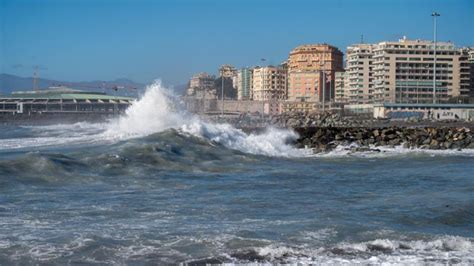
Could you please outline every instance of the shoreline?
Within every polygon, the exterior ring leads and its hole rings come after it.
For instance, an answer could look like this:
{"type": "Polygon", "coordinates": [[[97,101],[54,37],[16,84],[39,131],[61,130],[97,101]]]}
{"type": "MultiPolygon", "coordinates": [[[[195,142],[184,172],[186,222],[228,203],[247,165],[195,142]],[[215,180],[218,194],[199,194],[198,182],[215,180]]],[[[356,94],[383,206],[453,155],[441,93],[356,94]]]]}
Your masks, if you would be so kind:
{"type": "Polygon", "coordinates": [[[383,128],[373,127],[306,127],[292,128],[300,136],[293,144],[298,148],[308,148],[313,150],[313,153],[320,153],[332,151],[339,146],[345,146],[349,147],[353,145],[350,149],[354,151],[381,151],[376,147],[388,147],[392,148],[400,146],[404,148],[426,149],[433,150],[453,150],[474,149],[474,135],[472,129],[465,127],[406,127],[391,126],[383,128]]]}

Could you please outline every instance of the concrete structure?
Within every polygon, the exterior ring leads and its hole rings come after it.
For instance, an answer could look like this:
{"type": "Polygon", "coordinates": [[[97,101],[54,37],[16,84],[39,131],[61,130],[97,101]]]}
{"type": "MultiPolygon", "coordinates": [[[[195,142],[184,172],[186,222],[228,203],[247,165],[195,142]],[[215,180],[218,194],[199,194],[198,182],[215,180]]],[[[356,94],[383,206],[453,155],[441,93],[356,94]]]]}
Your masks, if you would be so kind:
{"type": "Polygon", "coordinates": [[[56,115],[61,114],[65,115],[70,114],[113,114],[123,112],[135,100],[134,98],[108,95],[100,92],[90,92],[72,89],[65,87],[51,87],[45,90],[15,92],[9,95],[4,95],[0,96],[0,112],[4,118],[5,114],[31,116],[38,114],[45,115],[50,114],[56,115]]]}
{"type": "Polygon", "coordinates": [[[412,118],[421,119],[444,120],[459,120],[474,121],[474,104],[402,104],[394,104],[386,103],[384,104],[376,104],[373,108],[373,114],[374,118],[404,119],[408,119],[412,118]]]}
{"type": "Polygon", "coordinates": [[[205,99],[215,99],[216,97],[215,78],[204,72],[196,74],[192,77],[189,83],[189,86],[187,90],[187,96],[191,96],[196,98],[205,99]]]}
{"type": "Polygon", "coordinates": [[[224,64],[226,65],[222,65],[219,69],[219,76],[222,77],[227,78],[231,78],[235,76],[237,72],[237,70],[232,65],[224,64]]]}
{"type": "Polygon", "coordinates": [[[362,104],[373,103],[374,91],[373,61],[373,51],[374,45],[368,44],[356,44],[347,48],[346,55],[346,70],[348,77],[348,82],[345,84],[346,88],[346,92],[347,102],[351,104],[362,104]]]}
{"type": "Polygon", "coordinates": [[[189,97],[185,97],[184,100],[188,111],[195,113],[210,115],[218,115],[223,113],[225,115],[235,115],[247,113],[262,115],[275,115],[281,112],[280,108],[281,102],[277,101],[263,101],[241,100],[225,100],[223,101],[215,99],[211,100],[199,99],[189,97]]]}
{"type": "MultiPolygon", "coordinates": [[[[397,42],[382,42],[375,44],[356,44],[347,48],[346,70],[349,74],[349,82],[345,85],[345,89],[349,94],[349,103],[354,104],[387,103],[433,103],[433,72],[434,68],[433,41],[409,40],[404,37],[397,42]]],[[[436,102],[456,101],[456,99],[469,97],[471,90],[471,77],[469,61],[469,50],[456,48],[451,42],[437,42],[436,85],[436,102]]]]}
{"type": "Polygon", "coordinates": [[[468,56],[468,60],[470,68],[470,96],[469,94],[470,99],[469,103],[474,103],[474,47],[470,47],[467,51],[468,56]]]}
{"type": "Polygon", "coordinates": [[[287,73],[285,69],[281,67],[268,66],[266,67],[255,67],[253,71],[252,81],[252,85],[253,83],[251,96],[254,101],[278,101],[285,100],[287,95],[287,73]]]}
{"type": "Polygon", "coordinates": [[[291,101],[307,101],[318,102],[323,100],[323,95],[325,95],[325,101],[328,101],[334,97],[334,88],[335,72],[343,70],[343,55],[341,51],[335,47],[327,44],[312,44],[299,46],[292,50],[289,55],[288,62],[288,99],[291,101]],[[324,82],[325,91],[323,94],[323,83],[324,82]]]}
{"type": "Polygon", "coordinates": [[[344,71],[337,71],[339,72],[335,72],[335,96],[334,101],[340,103],[344,103],[348,102],[349,96],[348,91],[345,90],[346,86],[348,82],[348,76],[349,78],[348,72],[344,71]]]}
{"type": "Polygon", "coordinates": [[[237,75],[233,77],[233,84],[234,86],[237,90],[237,99],[240,100],[247,100],[252,99],[251,95],[253,83],[253,69],[251,68],[242,68],[237,71],[237,75]]]}
{"type": "MultiPolygon", "coordinates": [[[[433,44],[431,41],[413,40],[408,40],[405,37],[397,42],[383,42],[373,45],[372,49],[373,67],[372,69],[374,89],[374,94],[373,101],[377,103],[433,103],[433,63],[434,59],[433,52],[433,44]]],[[[467,51],[455,48],[454,44],[447,42],[437,42],[436,87],[436,102],[446,102],[451,97],[466,97],[470,94],[469,82],[469,71],[467,51]]]]}

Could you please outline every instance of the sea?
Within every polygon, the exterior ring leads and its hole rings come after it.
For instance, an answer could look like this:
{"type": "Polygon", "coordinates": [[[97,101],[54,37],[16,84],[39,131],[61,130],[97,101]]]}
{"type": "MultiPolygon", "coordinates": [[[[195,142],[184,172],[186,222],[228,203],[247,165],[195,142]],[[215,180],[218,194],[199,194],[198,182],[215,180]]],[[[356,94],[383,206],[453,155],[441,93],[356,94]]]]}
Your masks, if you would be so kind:
{"type": "Polygon", "coordinates": [[[182,110],[179,99],[157,81],[121,117],[102,123],[85,123],[32,126],[1,125],[0,134],[0,265],[167,265],[182,264],[269,265],[273,264],[300,265],[310,264],[325,265],[474,265],[474,150],[434,151],[385,147],[379,152],[353,152],[345,146],[327,153],[314,154],[309,150],[296,148],[291,144],[298,136],[290,130],[271,128],[255,133],[246,133],[230,125],[207,122],[182,110]]]}

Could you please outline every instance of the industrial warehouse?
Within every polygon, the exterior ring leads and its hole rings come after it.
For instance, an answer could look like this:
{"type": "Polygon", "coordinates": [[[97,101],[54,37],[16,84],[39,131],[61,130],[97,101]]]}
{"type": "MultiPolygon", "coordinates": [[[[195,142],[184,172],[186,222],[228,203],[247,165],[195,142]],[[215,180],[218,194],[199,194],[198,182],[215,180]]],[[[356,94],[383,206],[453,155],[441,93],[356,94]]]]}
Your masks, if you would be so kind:
{"type": "Polygon", "coordinates": [[[59,87],[52,87],[43,90],[25,91],[18,91],[8,95],[0,95],[0,121],[7,122],[60,121],[70,122],[83,121],[93,121],[102,120],[124,112],[127,108],[135,99],[130,97],[117,96],[107,95],[106,93],[98,92],[82,91],[61,86],[59,87]]]}

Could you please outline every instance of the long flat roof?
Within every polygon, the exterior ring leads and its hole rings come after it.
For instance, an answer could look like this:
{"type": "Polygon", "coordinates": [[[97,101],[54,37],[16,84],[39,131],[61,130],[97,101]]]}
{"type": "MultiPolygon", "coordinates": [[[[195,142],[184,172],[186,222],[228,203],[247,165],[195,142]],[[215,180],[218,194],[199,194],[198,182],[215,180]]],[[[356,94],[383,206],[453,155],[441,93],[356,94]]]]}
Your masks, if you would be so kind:
{"type": "Polygon", "coordinates": [[[50,93],[30,94],[26,93],[5,95],[0,95],[0,101],[4,100],[20,100],[33,99],[35,100],[42,99],[46,100],[51,99],[57,100],[60,99],[83,100],[119,100],[132,101],[136,98],[129,97],[108,95],[104,94],[97,93],[77,92],[48,92],[50,93]]]}
{"type": "Polygon", "coordinates": [[[376,104],[373,106],[378,107],[382,107],[380,106],[387,107],[416,107],[441,108],[439,107],[446,108],[457,108],[474,109],[474,104],[449,104],[451,103],[445,104],[426,104],[420,103],[416,104],[402,103],[385,103],[383,104],[376,104]]]}

